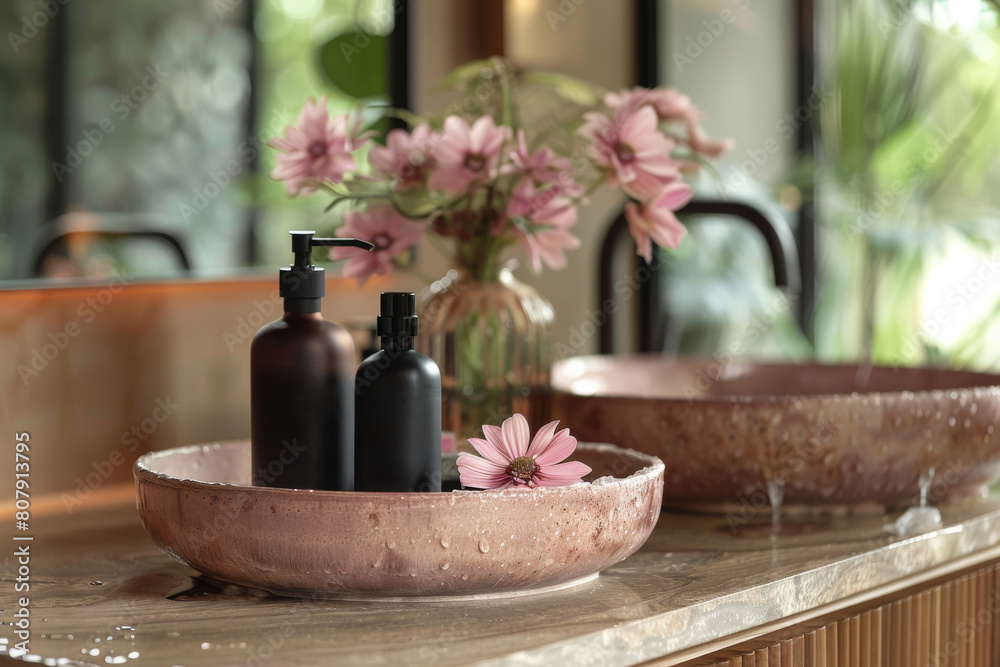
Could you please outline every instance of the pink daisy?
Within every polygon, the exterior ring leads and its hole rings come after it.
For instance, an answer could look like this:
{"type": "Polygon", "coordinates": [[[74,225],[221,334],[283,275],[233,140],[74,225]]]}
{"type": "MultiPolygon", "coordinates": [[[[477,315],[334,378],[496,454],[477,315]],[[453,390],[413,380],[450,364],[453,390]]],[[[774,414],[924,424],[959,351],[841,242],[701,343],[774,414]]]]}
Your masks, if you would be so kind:
{"type": "Polygon", "coordinates": [[[557,189],[538,190],[529,177],[520,181],[513,191],[507,210],[508,218],[524,218],[531,226],[530,230],[523,225],[517,225],[517,235],[536,272],[541,272],[543,262],[551,268],[558,270],[566,266],[564,250],[578,248],[582,242],[568,231],[577,224],[577,209],[568,198],[562,196],[557,189]]]}
{"type": "Polygon", "coordinates": [[[643,257],[647,262],[651,262],[652,254],[651,240],[661,246],[676,249],[686,233],[686,229],[673,212],[684,206],[692,198],[692,191],[689,185],[682,181],[675,181],[665,186],[650,202],[641,205],[631,202],[627,204],[625,210],[629,231],[637,244],[637,254],[643,257]]]}
{"type": "Polygon", "coordinates": [[[357,165],[350,153],[364,144],[365,140],[356,136],[355,128],[348,129],[348,116],[330,118],[327,108],[327,99],[324,95],[318,102],[310,98],[301,112],[296,125],[288,125],[284,131],[284,138],[273,138],[268,141],[268,145],[281,151],[277,156],[278,165],[271,173],[272,178],[285,181],[288,193],[293,196],[312,194],[321,182],[340,183],[346,173],[355,169],[357,165]]]}
{"type": "Polygon", "coordinates": [[[689,121],[687,126],[688,144],[693,151],[702,155],[710,159],[716,159],[733,148],[734,143],[732,139],[716,140],[712,140],[708,138],[704,130],[695,122],[689,121]]]}
{"type": "Polygon", "coordinates": [[[466,191],[471,183],[493,177],[505,136],[505,127],[497,127],[490,116],[479,117],[470,128],[465,120],[457,116],[450,116],[445,119],[443,131],[433,148],[432,154],[436,163],[429,180],[429,188],[443,191],[450,195],[457,195],[466,191]]]}
{"type": "Polygon", "coordinates": [[[524,485],[530,488],[538,486],[563,486],[581,482],[583,477],[591,472],[591,468],[580,462],[562,462],[576,450],[577,441],[566,428],[556,434],[557,420],[543,426],[529,443],[530,431],[527,421],[521,414],[516,414],[503,422],[502,427],[483,425],[486,439],[470,438],[469,442],[484,458],[465,452],[458,455],[457,463],[463,487],[495,489],[524,485]]]}
{"type": "Polygon", "coordinates": [[[406,189],[424,181],[427,173],[433,166],[433,161],[431,156],[432,146],[436,139],[434,134],[428,125],[420,124],[410,132],[400,129],[394,129],[387,134],[385,146],[373,146],[368,157],[373,167],[385,176],[395,179],[397,188],[406,189]]]}
{"type": "Polygon", "coordinates": [[[507,168],[509,172],[520,172],[532,178],[539,183],[546,183],[560,180],[560,174],[573,170],[569,158],[558,156],[547,147],[542,147],[533,154],[529,152],[524,131],[518,129],[517,136],[517,148],[509,154],[512,164],[512,168],[507,168]]]}
{"type": "Polygon", "coordinates": [[[658,116],[652,106],[644,105],[636,109],[620,108],[612,117],[599,113],[584,114],[587,121],[577,132],[591,141],[592,157],[599,166],[608,170],[608,178],[611,185],[620,185],[625,192],[640,200],[649,200],[665,185],[679,176],[679,162],[670,156],[675,143],[658,130],[658,116]]]}
{"type": "Polygon", "coordinates": [[[424,225],[410,220],[399,214],[391,205],[381,205],[370,208],[366,212],[349,211],[343,215],[344,223],[336,232],[337,237],[356,238],[371,242],[376,247],[371,251],[348,247],[335,247],[330,249],[330,258],[334,260],[348,259],[343,272],[342,276],[356,278],[359,284],[363,285],[372,275],[386,275],[392,271],[392,259],[402,254],[415,244],[424,230],[424,225]]]}
{"type": "Polygon", "coordinates": [[[604,99],[606,106],[613,109],[634,111],[644,105],[649,105],[654,109],[659,119],[664,122],[675,121],[686,122],[690,120],[696,122],[701,121],[701,114],[693,105],[688,97],[669,87],[650,89],[635,87],[631,90],[623,90],[618,93],[608,93],[604,99]]]}

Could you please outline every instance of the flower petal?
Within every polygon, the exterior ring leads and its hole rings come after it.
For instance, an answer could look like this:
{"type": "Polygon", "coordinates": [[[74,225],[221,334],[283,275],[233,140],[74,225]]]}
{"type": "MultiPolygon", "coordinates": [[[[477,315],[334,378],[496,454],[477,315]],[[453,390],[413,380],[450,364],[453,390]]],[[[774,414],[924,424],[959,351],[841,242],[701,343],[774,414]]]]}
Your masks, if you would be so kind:
{"type": "Polygon", "coordinates": [[[503,434],[509,451],[513,453],[513,459],[525,455],[529,447],[530,435],[530,428],[524,416],[516,412],[513,416],[505,420],[502,425],[503,434]]]}
{"type": "Polygon", "coordinates": [[[533,476],[533,480],[537,486],[563,486],[573,484],[582,481],[582,478],[591,472],[591,468],[580,462],[575,461],[546,466],[539,469],[533,476]]]}
{"type": "Polygon", "coordinates": [[[546,451],[553,437],[554,433],[559,421],[557,420],[542,426],[534,437],[528,450],[526,456],[536,457],[546,451]]]}
{"type": "Polygon", "coordinates": [[[553,437],[549,443],[547,448],[535,458],[536,464],[541,467],[554,465],[564,460],[574,452],[577,446],[577,439],[569,434],[569,429],[564,429],[553,437]]]}
{"type": "Polygon", "coordinates": [[[510,463],[517,455],[515,451],[507,444],[504,434],[501,428],[493,425],[484,425],[483,429],[486,440],[490,442],[503,456],[505,465],[510,463]]]}
{"type": "Polygon", "coordinates": [[[466,452],[461,452],[457,459],[457,466],[459,470],[460,481],[463,486],[481,488],[502,488],[510,484],[510,477],[505,474],[505,468],[489,461],[466,452]]]}
{"type": "Polygon", "coordinates": [[[481,456],[490,461],[505,468],[510,463],[510,459],[507,459],[505,451],[501,448],[496,446],[493,441],[476,438],[468,438],[469,444],[472,445],[481,456]]]}

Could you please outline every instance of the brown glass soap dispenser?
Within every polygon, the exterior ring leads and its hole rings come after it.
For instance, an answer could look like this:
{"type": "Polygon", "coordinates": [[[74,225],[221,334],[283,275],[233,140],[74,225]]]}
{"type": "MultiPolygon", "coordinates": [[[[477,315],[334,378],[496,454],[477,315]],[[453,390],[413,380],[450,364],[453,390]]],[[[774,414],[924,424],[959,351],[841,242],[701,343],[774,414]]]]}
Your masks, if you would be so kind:
{"type": "Polygon", "coordinates": [[[291,231],[294,265],[280,269],[279,292],[284,300],[284,317],[260,328],[253,338],[251,346],[251,421],[252,481],[256,486],[333,490],[354,490],[354,346],[350,334],[341,326],[323,319],[320,313],[321,300],[325,293],[325,271],[312,265],[311,252],[314,246],[351,246],[371,250],[373,245],[363,240],[315,238],[313,231],[291,231]]]}

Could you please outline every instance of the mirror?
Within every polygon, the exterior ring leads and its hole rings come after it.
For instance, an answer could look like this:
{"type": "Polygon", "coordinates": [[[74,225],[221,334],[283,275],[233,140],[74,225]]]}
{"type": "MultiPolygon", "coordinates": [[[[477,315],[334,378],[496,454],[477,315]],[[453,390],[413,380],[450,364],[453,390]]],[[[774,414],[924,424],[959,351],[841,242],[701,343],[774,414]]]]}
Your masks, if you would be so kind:
{"type": "MultiPolygon", "coordinates": [[[[0,179],[0,282],[7,287],[57,280],[100,279],[117,272],[141,279],[218,276],[252,272],[254,266],[285,263],[286,231],[297,227],[331,231],[337,220],[322,214],[323,202],[292,199],[266,175],[275,163],[265,143],[294,121],[307,96],[327,96],[333,113],[373,104],[407,106],[408,68],[390,66],[392,44],[405,48],[406,40],[391,37],[408,29],[407,3],[379,0],[187,0],[167,3],[136,3],[123,0],[89,0],[85,7],[66,0],[13,0],[0,5],[0,25],[9,42],[0,54],[0,150],[4,156],[0,179]]],[[[395,53],[404,64],[407,53],[395,53]]]]}

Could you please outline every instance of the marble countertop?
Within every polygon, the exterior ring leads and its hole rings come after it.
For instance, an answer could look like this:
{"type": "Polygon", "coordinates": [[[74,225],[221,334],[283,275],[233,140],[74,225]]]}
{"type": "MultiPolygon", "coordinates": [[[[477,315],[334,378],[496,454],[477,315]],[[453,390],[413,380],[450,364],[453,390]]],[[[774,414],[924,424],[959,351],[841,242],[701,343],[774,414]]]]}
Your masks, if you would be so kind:
{"type": "MultiPolygon", "coordinates": [[[[51,511],[33,513],[30,569],[31,653],[54,665],[60,657],[85,664],[242,665],[349,665],[462,664],[517,665],[582,664],[627,665],[669,656],[664,665],[700,656],[722,638],[858,602],[924,576],[1000,558],[1000,497],[992,496],[942,507],[945,528],[909,539],[890,538],[882,532],[883,517],[863,516],[786,521],[779,535],[773,536],[768,517],[756,517],[734,529],[726,518],[664,512],[650,540],[639,552],[579,587],[553,593],[467,602],[338,602],[259,597],[237,587],[213,585],[159,550],[141,529],[129,486],[102,490],[89,509],[67,516],[54,501],[51,511]]],[[[13,646],[16,562],[9,547],[0,581],[0,648],[13,646]]],[[[13,513],[0,511],[7,546],[12,542],[13,513]]]]}

